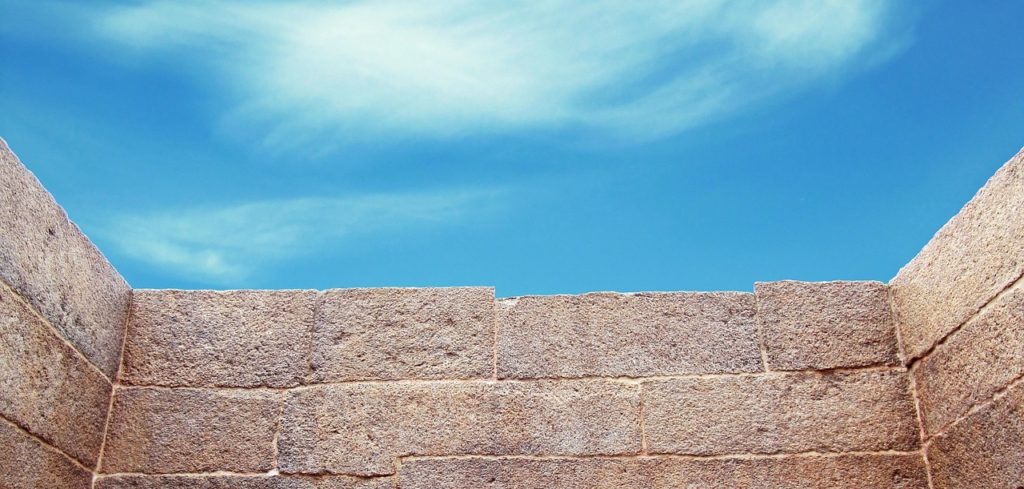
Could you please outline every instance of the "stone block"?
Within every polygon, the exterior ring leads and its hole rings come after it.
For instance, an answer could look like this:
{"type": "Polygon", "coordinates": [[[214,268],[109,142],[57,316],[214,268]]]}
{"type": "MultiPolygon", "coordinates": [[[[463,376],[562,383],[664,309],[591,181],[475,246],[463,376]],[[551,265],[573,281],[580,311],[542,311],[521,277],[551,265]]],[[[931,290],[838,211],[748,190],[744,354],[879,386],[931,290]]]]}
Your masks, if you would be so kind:
{"type": "Polygon", "coordinates": [[[200,475],[122,475],[100,476],[94,489],[392,489],[396,487],[391,477],[371,478],[326,475],[314,476],[200,475]]]}
{"type": "Polygon", "coordinates": [[[5,420],[0,419],[0,486],[6,489],[38,489],[42,488],[89,489],[91,485],[92,475],[89,471],[74,463],[70,458],[51,447],[46,446],[24,431],[5,420]]]}
{"type": "Polygon", "coordinates": [[[223,471],[248,473],[269,471],[274,465],[274,440],[283,401],[280,393],[267,391],[146,388],[117,388],[115,394],[101,470],[106,473],[193,473],[223,471]]]}
{"type": "Polygon", "coordinates": [[[323,291],[319,298],[313,356],[313,382],[377,379],[458,379],[491,377],[493,369],[494,288],[473,288],[410,288],[342,289],[323,291]]]}
{"type": "Polygon", "coordinates": [[[757,302],[757,322],[762,335],[768,370],[802,370],[899,364],[898,349],[894,323],[890,311],[887,286],[878,282],[809,282],[783,281],[755,284],[757,302]]]}
{"type": "Polygon", "coordinates": [[[308,374],[316,291],[225,291],[135,290],[126,342],[121,382],[132,385],[207,387],[285,387],[298,385],[308,374]]]}
{"type": "Polygon", "coordinates": [[[928,446],[927,452],[932,472],[932,478],[935,489],[1018,488],[1024,483],[1024,382],[1018,382],[992,403],[987,405],[951,427],[948,431],[932,439],[928,446]]]}
{"type": "Polygon", "coordinates": [[[499,378],[540,378],[602,376],[619,377],[760,371],[762,366],[754,318],[754,296],[748,293],[594,293],[575,296],[542,296],[505,299],[498,302],[497,362],[499,378]]]}
{"type": "Polygon", "coordinates": [[[639,453],[641,441],[639,418],[639,386],[619,382],[591,381],[490,382],[486,381],[448,381],[341,384],[304,388],[291,393],[284,414],[279,446],[280,468],[283,473],[340,473],[362,475],[394,474],[396,457],[412,455],[500,454],[507,455],[587,455],[639,453]]]}
{"type": "Polygon", "coordinates": [[[649,381],[644,383],[644,419],[649,451],[655,453],[698,455],[721,455],[747,453],[764,454],[805,452],[887,451],[909,451],[917,449],[919,442],[917,418],[906,372],[901,370],[839,373],[798,373],[690,378],[649,381]]]}
{"type": "Polygon", "coordinates": [[[110,379],[115,377],[119,363],[123,334],[130,296],[129,286],[96,248],[68,218],[64,211],[0,139],[0,205],[0,277],[37,310],[67,339],[110,379]]]}
{"type": "Polygon", "coordinates": [[[481,458],[415,459],[403,462],[399,485],[404,489],[434,489],[484,487],[496,489],[650,489],[732,489],[736,488],[789,489],[928,489],[923,458],[918,454],[881,455],[799,456],[784,458],[689,459],[664,457],[563,459],[481,458]]]}
{"type": "Polygon", "coordinates": [[[87,467],[95,467],[101,444],[111,390],[111,385],[98,369],[84,358],[61,338],[9,288],[0,284],[0,415],[16,423],[35,435],[71,455],[87,467]]]}
{"type": "Polygon", "coordinates": [[[893,304],[900,330],[904,350],[909,360],[921,356],[949,333],[967,320],[993,297],[1024,274],[1024,153],[1024,149],[1001,168],[957,215],[941,228],[919,254],[900,270],[891,283],[893,304]]]}
{"type": "Polygon", "coordinates": [[[926,431],[933,434],[939,432],[975,405],[988,400],[998,391],[1015,379],[1024,376],[1024,281],[1021,281],[940,345],[929,355],[921,359],[912,369],[914,375],[926,431]]]}

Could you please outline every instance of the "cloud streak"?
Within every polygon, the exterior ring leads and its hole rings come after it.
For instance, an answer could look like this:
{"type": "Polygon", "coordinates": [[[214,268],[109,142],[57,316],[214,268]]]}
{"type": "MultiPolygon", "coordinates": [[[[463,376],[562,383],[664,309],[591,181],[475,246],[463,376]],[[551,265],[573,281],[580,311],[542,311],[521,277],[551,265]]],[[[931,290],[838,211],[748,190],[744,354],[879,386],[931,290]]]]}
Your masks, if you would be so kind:
{"type": "Polygon", "coordinates": [[[301,198],[253,202],[167,211],[116,215],[98,227],[99,233],[127,257],[158,267],[169,273],[221,285],[241,282],[268,265],[318,251],[328,246],[340,246],[361,238],[385,239],[424,229],[456,225],[500,209],[502,192],[495,190],[472,190],[425,193],[381,194],[339,198],[301,198]]]}
{"type": "Polygon", "coordinates": [[[286,148],[328,141],[352,142],[407,137],[437,139],[525,130],[570,130],[627,140],[646,140],[670,135],[709,122],[773,96],[792,91],[859,66],[892,47],[895,3],[880,0],[678,1],[623,2],[613,1],[478,2],[454,0],[423,2],[396,0],[342,3],[282,3],[224,0],[199,2],[159,0],[101,11],[93,23],[104,37],[143,56],[177,56],[176,62],[197,62],[196,74],[206,77],[213,74],[232,101],[222,123],[246,134],[257,133],[267,145],[286,148]]]}

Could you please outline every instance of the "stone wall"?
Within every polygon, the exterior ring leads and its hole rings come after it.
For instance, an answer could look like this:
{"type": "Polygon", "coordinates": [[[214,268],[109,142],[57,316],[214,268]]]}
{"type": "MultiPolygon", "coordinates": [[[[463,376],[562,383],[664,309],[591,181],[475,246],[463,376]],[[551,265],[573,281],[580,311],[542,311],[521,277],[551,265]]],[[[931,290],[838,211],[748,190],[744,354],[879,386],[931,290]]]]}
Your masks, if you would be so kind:
{"type": "Polygon", "coordinates": [[[755,284],[754,292],[610,293],[497,299],[492,288],[363,289],[258,291],[131,290],[9,151],[1,146],[0,327],[0,488],[56,487],[110,489],[244,488],[257,489],[415,488],[888,488],[1017,487],[1024,482],[1021,378],[1024,373],[1024,285],[1024,164],[1020,154],[888,285],[876,282],[775,282],[755,284]]]}

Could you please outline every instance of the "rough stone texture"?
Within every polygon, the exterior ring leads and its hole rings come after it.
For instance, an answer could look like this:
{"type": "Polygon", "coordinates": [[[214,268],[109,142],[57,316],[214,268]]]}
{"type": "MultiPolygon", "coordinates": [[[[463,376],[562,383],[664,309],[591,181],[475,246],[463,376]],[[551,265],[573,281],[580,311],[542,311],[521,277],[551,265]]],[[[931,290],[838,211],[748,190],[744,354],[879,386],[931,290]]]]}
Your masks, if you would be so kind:
{"type": "Polygon", "coordinates": [[[46,446],[31,436],[3,419],[0,419],[0,487],[7,489],[31,489],[50,488],[73,489],[90,489],[92,474],[74,463],[71,459],[52,448],[46,446]]]}
{"type": "Polygon", "coordinates": [[[523,297],[503,300],[498,302],[498,375],[502,378],[522,378],[667,375],[724,372],[754,372],[762,369],[754,317],[754,296],[748,293],[644,293],[634,294],[595,293],[576,296],[523,297]]]}
{"type": "Polygon", "coordinates": [[[35,177],[20,163],[4,142],[0,140],[0,255],[0,277],[39,311],[66,338],[112,380],[117,371],[130,293],[128,285],[56,203],[35,177]]]}
{"type": "Polygon", "coordinates": [[[927,433],[937,433],[975,405],[989,399],[1012,381],[1024,375],[1024,281],[1020,281],[1016,286],[987,307],[985,311],[971,319],[968,323],[915,365],[913,371],[927,433]]]}
{"type": "Polygon", "coordinates": [[[494,289],[481,288],[423,288],[339,289],[322,292],[319,299],[313,356],[314,382],[377,379],[441,379],[491,377],[493,365],[494,289]]]}
{"type": "Polygon", "coordinates": [[[192,473],[213,471],[264,472],[273,468],[274,447],[273,442],[283,401],[280,393],[259,391],[145,388],[118,388],[115,395],[101,470],[106,473],[134,472],[149,473],[192,473]]]}
{"type": "Polygon", "coordinates": [[[136,385],[193,386],[284,387],[298,385],[309,372],[309,359],[316,293],[312,291],[227,291],[135,290],[125,349],[122,383],[136,385]]]}
{"type": "Polygon", "coordinates": [[[762,335],[767,365],[770,370],[800,370],[899,364],[898,349],[894,323],[890,311],[887,286],[878,282],[851,282],[843,281],[814,283],[808,282],[784,281],[755,284],[757,302],[757,322],[762,335]]]}
{"type": "Polygon", "coordinates": [[[437,381],[412,383],[396,382],[323,386],[299,390],[290,395],[284,415],[279,445],[281,471],[285,473],[319,473],[324,472],[369,475],[394,473],[394,458],[409,455],[496,454],[579,455],[639,453],[641,438],[639,424],[639,386],[609,381],[507,382],[466,382],[437,381]]]}
{"type": "Polygon", "coordinates": [[[96,367],[83,358],[60,338],[7,287],[0,283],[0,415],[16,423],[35,435],[75,457],[87,467],[94,467],[99,453],[111,390],[111,385],[96,367]]]}
{"type": "Polygon", "coordinates": [[[927,489],[927,482],[922,458],[918,454],[821,457],[796,457],[785,459],[725,459],[707,460],[668,458],[610,459],[414,459],[403,463],[400,476],[400,486],[404,489],[486,488],[547,489],[553,488],[566,489],[728,489],[741,488],[782,489],[862,489],[866,488],[927,489]]]}
{"type": "Polygon", "coordinates": [[[933,439],[927,450],[935,489],[1009,488],[1016,489],[1024,485],[1024,382],[1018,382],[994,402],[953,426],[945,433],[933,439]]]}
{"type": "Polygon", "coordinates": [[[365,478],[346,476],[239,476],[217,475],[191,475],[187,476],[169,475],[162,476],[142,475],[119,475],[99,478],[94,489],[392,489],[396,487],[393,479],[388,477],[376,478],[365,478]]]}
{"type": "Polygon", "coordinates": [[[919,444],[917,419],[906,372],[893,370],[844,373],[803,373],[693,378],[650,381],[644,383],[644,422],[650,452],[701,455],[818,451],[825,452],[901,450],[915,450],[919,444]]]}
{"type": "Polygon", "coordinates": [[[994,296],[1024,274],[1024,161],[1023,150],[1002,167],[960,212],[941,229],[915,258],[905,266],[891,282],[893,303],[900,329],[903,348],[909,360],[921,356],[950,332],[965,321],[994,296]]]}

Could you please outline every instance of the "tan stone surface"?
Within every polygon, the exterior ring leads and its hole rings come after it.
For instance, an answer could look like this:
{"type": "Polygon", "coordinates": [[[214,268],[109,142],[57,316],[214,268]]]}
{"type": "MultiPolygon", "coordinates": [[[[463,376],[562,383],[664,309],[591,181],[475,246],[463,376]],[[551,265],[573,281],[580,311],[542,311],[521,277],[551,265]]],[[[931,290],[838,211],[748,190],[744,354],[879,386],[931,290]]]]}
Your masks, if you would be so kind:
{"type": "Polygon", "coordinates": [[[961,211],[944,226],[915,258],[905,266],[891,282],[894,308],[899,324],[904,349],[910,358],[919,357],[974,313],[988,301],[1024,273],[1024,158],[1023,150],[1001,168],[961,211]]]}
{"type": "Polygon", "coordinates": [[[291,393],[285,410],[279,445],[281,471],[285,473],[317,473],[324,472],[369,475],[394,473],[394,458],[409,455],[497,454],[585,455],[639,453],[641,438],[639,424],[639,386],[616,382],[592,381],[525,382],[447,381],[370,383],[309,387],[291,393]]]}
{"type": "Polygon", "coordinates": [[[898,350],[894,323],[890,311],[887,285],[877,282],[807,282],[784,281],[754,284],[757,301],[757,322],[763,338],[767,364],[770,370],[800,370],[899,364],[898,350]]]}
{"type": "Polygon", "coordinates": [[[148,475],[117,475],[101,477],[97,482],[95,489],[392,489],[396,487],[393,479],[388,477],[374,478],[366,478],[346,476],[240,476],[218,475],[191,475],[187,476],[169,475],[158,476],[148,475]]]}
{"type": "Polygon", "coordinates": [[[0,284],[0,414],[76,458],[88,467],[94,467],[101,445],[111,386],[98,370],[63,341],[6,286],[0,284]]]}
{"type": "Polygon", "coordinates": [[[18,160],[4,142],[0,140],[0,255],[0,277],[28,301],[65,337],[81,351],[111,379],[116,375],[130,293],[128,285],[57,204],[39,182],[18,160]]]}
{"type": "Polygon", "coordinates": [[[316,291],[225,291],[135,290],[126,342],[122,382],[137,385],[190,386],[284,387],[298,385],[308,373],[316,291]]]}
{"type": "Polygon", "coordinates": [[[906,371],[869,371],[848,373],[802,373],[694,378],[650,381],[644,383],[644,416],[649,452],[700,455],[755,453],[873,451],[890,450],[911,451],[918,447],[918,426],[906,371]]]}
{"type": "Polygon", "coordinates": [[[442,379],[491,377],[493,367],[494,288],[472,288],[420,288],[340,289],[324,291],[319,298],[313,356],[314,382],[376,379],[442,379]]]}
{"type": "Polygon", "coordinates": [[[566,489],[723,489],[746,488],[777,489],[927,489],[927,483],[923,460],[919,454],[821,457],[793,457],[785,459],[722,459],[708,460],[668,458],[612,459],[413,459],[403,463],[400,475],[400,486],[404,489],[486,488],[547,489],[553,488],[566,489]]]}
{"type": "Polygon", "coordinates": [[[265,472],[273,467],[274,448],[273,443],[282,402],[281,393],[246,390],[171,389],[156,388],[116,388],[101,470],[106,473],[134,472],[151,473],[191,473],[215,471],[249,472],[265,472]]]}
{"type": "Polygon", "coordinates": [[[534,378],[600,376],[637,376],[727,372],[750,372],[762,370],[754,317],[754,297],[748,293],[643,293],[635,294],[593,293],[576,296],[542,296],[505,299],[498,302],[498,375],[502,378],[534,378]]]}
{"type": "Polygon", "coordinates": [[[1017,488],[1024,484],[1024,382],[1018,382],[993,402],[953,426],[944,433],[935,437],[929,444],[927,452],[935,489],[1017,488]]]}
{"type": "Polygon", "coordinates": [[[937,433],[975,405],[989,399],[1013,380],[1024,375],[1024,281],[1021,281],[1010,291],[969,321],[966,325],[914,366],[913,371],[927,433],[937,433]]]}
{"type": "Polygon", "coordinates": [[[0,418],[0,487],[7,489],[33,489],[50,488],[73,489],[90,489],[92,474],[74,463],[68,457],[54,449],[43,444],[7,421],[0,418]]]}

